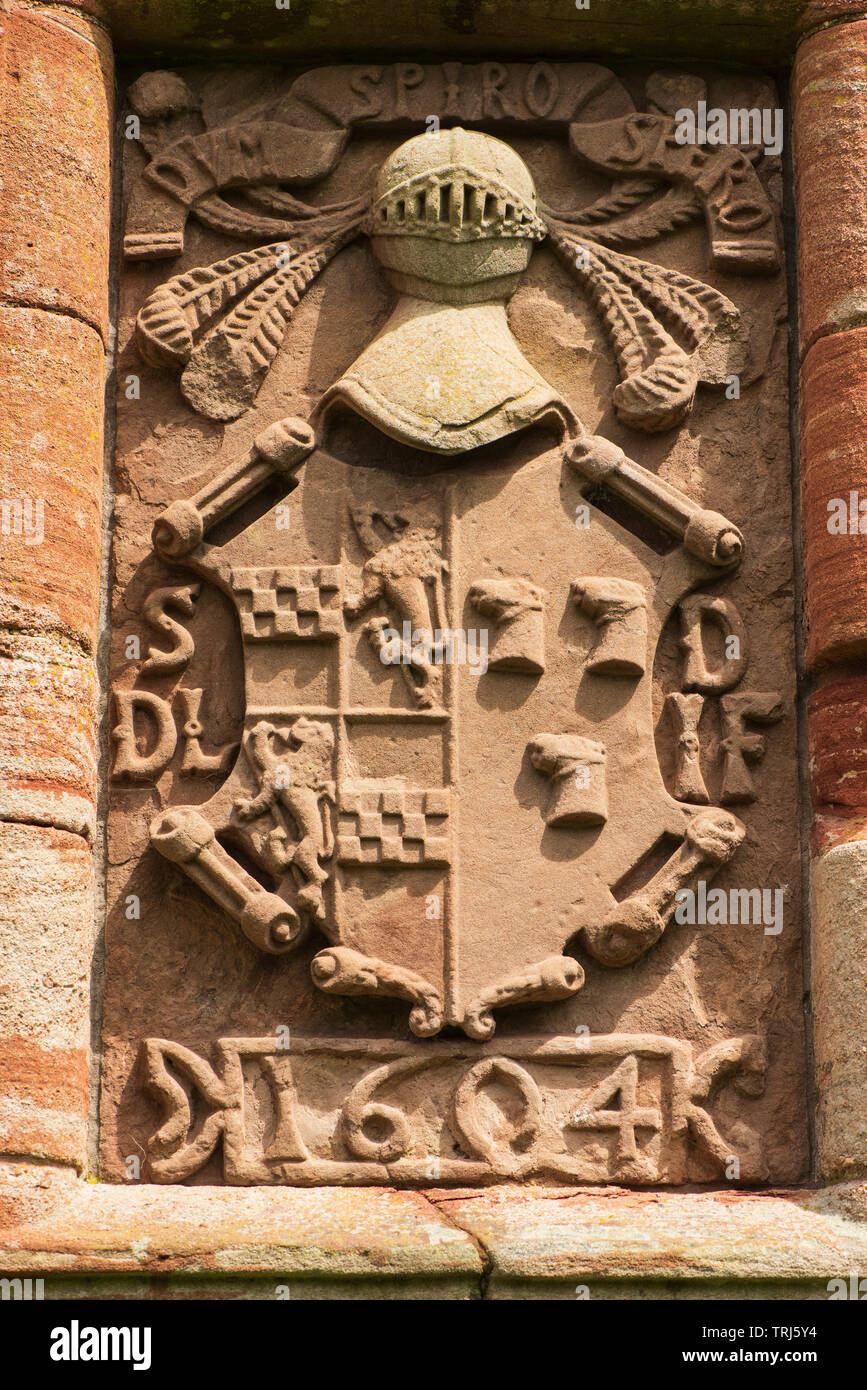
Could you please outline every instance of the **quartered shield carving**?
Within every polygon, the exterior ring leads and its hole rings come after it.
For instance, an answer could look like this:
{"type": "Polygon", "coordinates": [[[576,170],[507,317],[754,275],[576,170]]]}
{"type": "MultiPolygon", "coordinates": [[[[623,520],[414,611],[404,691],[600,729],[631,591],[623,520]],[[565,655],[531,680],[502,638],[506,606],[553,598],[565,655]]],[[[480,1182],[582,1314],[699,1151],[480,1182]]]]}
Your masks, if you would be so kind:
{"type": "MultiPolygon", "coordinates": [[[[387,326],[321,399],[310,420],[279,420],[189,500],[173,502],[154,526],[154,549],[168,563],[217,584],[236,606],[244,650],[247,712],[241,754],[220,790],[202,805],[168,805],[152,822],[151,841],[221,906],[261,950],[280,955],[313,940],[312,981],[324,993],[405,1000],[411,1032],[425,1038],[455,1026],[475,1041],[490,1039],[502,1008],[566,1000],[582,988],[587,969],[628,967],[669,930],[677,892],[713,875],[736,851],[745,829],[728,810],[678,801],[665,788],[654,745],[651,681],[659,634],[685,595],[734,570],[745,542],[735,522],[688,497],[604,438],[589,434],[556,389],[528,362],[511,333],[505,311],[534,245],[547,231],[573,256],[575,230],[541,209],[527,165],[501,140],[456,128],[408,140],[385,162],[360,225],[398,299],[387,326]],[[344,460],[331,423],[347,412],[436,467],[390,469],[344,460]],[[275,479],[296,489],[277,552],[270,513],[219,541],[214,529],[275,479]],[[654,549],[608,515],[602,499],[618,498],[668,540],[654,549]],[[293,676],[298,652],[316,646],[327,676],[315,700],[293,676]],[[531,425],[547,430],[535,456],[519,468],[503,444],[531,425]],[[304,530],[315,511],[316,539],[304,530]]],[[[587,263],[598,268],[597,295],[626,374],[619,390],[621,415],[645,429],[666,428],[688,408],[715,340],[737,341],[734,307],[705,285],[620,257],[597,244],[587,263]],[[691,351],[677,346],[646,306],[690,324],[691,351]]],[[[228,289],[254,283],[252,260],[168,281],[141,313],[146,351],[187,364],[185,390],[194,404],[233,397],[222,370],[247,331],[240,311],[191,355],[194,332],[227,301],[228,289]]],[[[283,335],[287,289],[277,275],[248,308],[283,335]]],[[[692,187],[683,160],[651,166],[692,187]]],[[[660,116],[655,149],[673,150],[660,116]]],[[[322,216],[357,221],[356,206],[322,216]]],[[[647,135],[641,124],[621,130],[623,139],[647,135]]]]}

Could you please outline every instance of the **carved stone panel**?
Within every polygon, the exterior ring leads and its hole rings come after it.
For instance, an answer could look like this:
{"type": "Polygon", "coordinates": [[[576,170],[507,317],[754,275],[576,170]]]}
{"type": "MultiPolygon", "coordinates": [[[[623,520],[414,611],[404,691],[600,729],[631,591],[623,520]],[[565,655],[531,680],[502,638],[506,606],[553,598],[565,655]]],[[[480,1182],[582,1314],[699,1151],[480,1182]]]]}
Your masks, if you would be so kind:
{"type": "Polygon", "coordinates": [[[756,145],[681,144],[675,113],[707,98],[726,108],[776,103],[769,83],[711,73],[618,75],[596,64],[496,63],[322,68],[291,78],[271,69],[144,73],[128,89],[137,137],[126,142],[118,381],[102,1145],[106,1174],[161,1182],[474,1184],[504,1178],[595,1183],[794,1182],[806,1172],[792,570],[779,161],[756,145]]]}

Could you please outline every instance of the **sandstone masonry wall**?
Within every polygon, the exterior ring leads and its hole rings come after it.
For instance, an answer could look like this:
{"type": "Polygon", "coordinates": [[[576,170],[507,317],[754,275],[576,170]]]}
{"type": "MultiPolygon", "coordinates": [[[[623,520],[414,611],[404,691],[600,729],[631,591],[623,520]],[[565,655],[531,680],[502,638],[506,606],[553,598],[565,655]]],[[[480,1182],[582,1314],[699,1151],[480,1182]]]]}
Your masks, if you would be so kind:
{"type": "Polygon", "coordinates": [[[67,9],[14,7],[0,17],[0,176],[4,208],[0,235],[0,371],[5,385],[0,431],[0,504],[5,504],[0,574],[0,1042],[0,1152],[83,1167],[86,1160],[91,959],[94,939],[93,849],[96,825],[96,655],[99,600],[105,362],[108,343],[108,273],[114,83],[111,41],[99,23],[67,9]]]}

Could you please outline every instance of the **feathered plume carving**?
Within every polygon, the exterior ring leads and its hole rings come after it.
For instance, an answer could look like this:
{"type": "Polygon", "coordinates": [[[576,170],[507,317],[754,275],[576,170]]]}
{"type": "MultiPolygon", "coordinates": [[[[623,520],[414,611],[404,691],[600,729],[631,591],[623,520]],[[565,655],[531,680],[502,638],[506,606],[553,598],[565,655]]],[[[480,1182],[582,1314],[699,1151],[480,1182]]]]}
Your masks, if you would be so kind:
{"type": "Polygon", "coordinates": [[[720,385],[732,374],[743,371],[747,355],[747,339],[738,309],[722,293],[684,274],[616,251],[602,243],[600,228],[566,222],[546,209],[545,218],[553,248],[584,288],[599,313],[614,348],[622,378],[612,397],[619,417],[630,426],[652,433],[677,425],[691,409],[698,383],[720,385]]]}
{"type": "MultiPolygon", "coordinates": [[[[325,265],[357,232],[368,205],[366,200],[355,200],[279,226],[292,243],[277,241],[171,278],[152,293],[138,315],[136,327],[139,350],[149,364],[182,367],[181,390],[194,409],[215,420],[237,419],[251,405],[283,341],[289,321],[306,290],[325,265]]],[[[249,235],[255,235],[256,221],[215,196],[208,199],[204,220],[225,214],[222,230],[239,230],[228,225],[233,216],[243,219],[249,235]]],[[[304,207],[284,194],[286,210],[304,207]]],[[[276,191],[271,206],[281,206],[276,191]]]]}
{"type": "MultiPolygon", "coordinates": [[[[234,192],[244,201],[242,207],[215,192],[201,198],[190,209],[205,226],[230,236],[267,243],[165,281],[149,298],[137,318],[137,339],[147,362],[181,369],[181,392],[197,411],[215,420],[235,420],[251,406],[282,344],[293,313],[312,281],[336,254],[361,231],[371,199],[363,198],[317,207],[272,184],[252,183],[234,192]]],[[[732,374],[743,374],[748,358],[747,336],[738,310],[725,296],[698,280],[624,253],[622,247],[636,247],[674,231],[701,216],[701,203],[691,186],[667,186],[652,176],[617,179],[608,192],[586,207],[573,212],[540,208],[552,245],[595,306],[612,343],[622,378],[614,393],[614,405],[623,422],[642,431],[660,431],[677,425],[691,409],[698,384],[719,385],[732,374]]]]}

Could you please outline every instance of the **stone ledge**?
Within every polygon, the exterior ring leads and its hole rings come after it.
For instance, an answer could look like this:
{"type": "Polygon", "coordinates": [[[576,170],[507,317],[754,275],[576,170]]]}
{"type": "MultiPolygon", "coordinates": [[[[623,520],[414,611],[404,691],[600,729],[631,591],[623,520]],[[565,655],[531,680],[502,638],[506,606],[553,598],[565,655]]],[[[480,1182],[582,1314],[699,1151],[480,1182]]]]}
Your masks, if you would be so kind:
{"type": "Polygon", "coordinates": [[[867,1229],[840,1215],[813,1209],[814,1193],[804,1191],[738,1192],[729,1191],[675,1192],[587,1189],[567,1194],[510,1188],[452,1195],[436,1194],[436,1206],[477,1240],[490,1257],[489,1296],[537,1296],[575,1298],[575,1285],[588,1285],[591,1297],[644,1298],[780,1298],[827,1297],[827,1281],[867,1267],[867,1229]]]}
{"type": "Polygon", "coordinates": [[[336,51],[347,61],[367,53],[398,59],[406,58],[407,31],[411,24],[413,57],[440,51],[447,57],[523,56],[543,33],[545,57],[578,58],[607,50],[612,56],[658,58],[666,63],[680,58],[717,59],[720,54],[755,65],[789,62],[799,37],[826,24],[844,21],[864,11],[864,0],[692,0],[678,4],[675,19],[670,0],[611,0],[578,12],[571,0],[525,0],[508,8],[489,0],[466,7],[454,0],[428,6],[413,6],[410,24],[401,8],[385,3],[365,3],[363,25],[359,25],[357,0],[311,0],[283,11],[268,3],[252,7],[248,0],[226,0],[216,9],[208,0],[156,0],[149,4],[128,0],[43,0],[40,8],[87,13],[108,24],[120,57],[162,53],[175,57],[270,61],[332,61],[336,51]]]}
{"type": "Polygon", "coordinates": [[[509,1186],[474,1192],[431,1190],[424,1193],[381,1189],[263,1189],[137,1186],[81,1183],[55,1170],[21,1165],[0,1188],[0,1274],[46,1278],[46,1297],[276,1298],[278,1285],[287,1285],[291,1298],[515,1298],[576,1298],[576,1285],[586,1285],[592,1298],[827,1298],[829,1279],[867,1273],[867,1228],[851,1217],[867,1211],[863,1186],[813,1192],[643,1192],[620,1189],[521,1189],[509,1186]]]}
{"type": "Polygon", "coordinates": [[[171,1276],[180,1297],[188,1282],[241,1289],[250,1278],[256,1281],[260,1297],[275,1297],[276,1284],[288,1281],[345,1280],[417,1286],[418,1282],[449,1285],[451,1296],[468,1297],[479,1287],[483,1264],[474,1241],[419,1193],[379,1189],[256,1189],[166,1186],[119,1187],[107,1184],[73,1183],[54,1173],[45,1175],[41,1198],[29,1183],[14,1182],[0,1188],[0,1271],[60,1279],[60,1297],[92,1276],[104,1287],[107,1279],[126,1281],[127,1293],[155,1275],[171,1276]]]}

